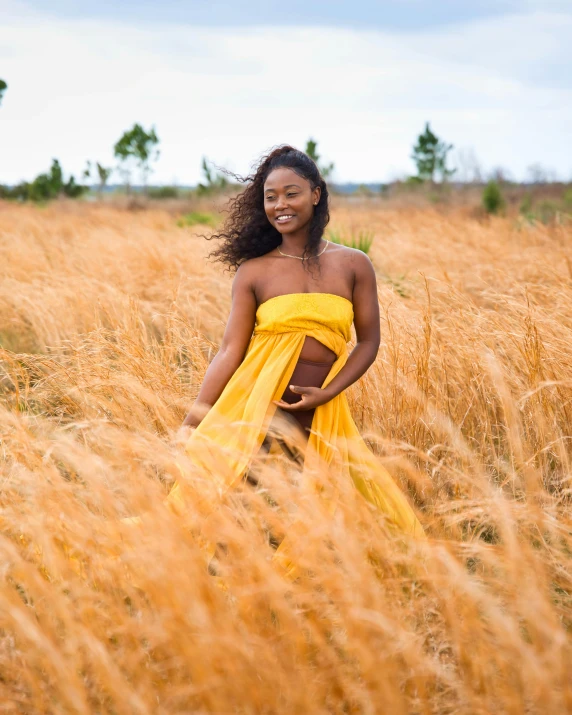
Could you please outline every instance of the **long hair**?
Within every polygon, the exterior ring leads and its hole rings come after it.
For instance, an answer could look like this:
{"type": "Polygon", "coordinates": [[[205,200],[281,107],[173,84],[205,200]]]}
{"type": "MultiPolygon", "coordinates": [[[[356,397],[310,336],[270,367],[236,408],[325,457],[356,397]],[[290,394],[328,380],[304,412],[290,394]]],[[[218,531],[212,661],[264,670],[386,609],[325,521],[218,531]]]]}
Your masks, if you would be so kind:
{"type": "Polygon", "coordinates": [[[309,238],[302,257],[304,266],[316,256],[319,244],[329,220],[329,196],[327,186],[314,161],[306,154],[288,145],[284,145],[276,148],[263,157],[253,173],[245,178],[234,177],[247,184],[246,189],[230,201],[227,218],[221,232],[210,236],[210,239],[219,239],[223,243],[208,255],[225,264],[234,271],[246,260],[264,255],[281,244],[282,237],[278,230],[270,223],[265,213],[263,189],[267,177],[275,168],[286,167],[310,182],[312,189],[319,186],[322,190],[311,221],[309,238]]]}

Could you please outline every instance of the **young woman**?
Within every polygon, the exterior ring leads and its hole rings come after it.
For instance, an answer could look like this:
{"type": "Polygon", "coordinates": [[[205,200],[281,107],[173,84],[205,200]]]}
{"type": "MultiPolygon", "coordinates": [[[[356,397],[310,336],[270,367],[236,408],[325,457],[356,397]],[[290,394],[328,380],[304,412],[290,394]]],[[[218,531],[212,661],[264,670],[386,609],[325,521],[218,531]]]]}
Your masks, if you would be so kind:
{"type": "MultiPolygon", "coordinates": [[[[326,241],[323,236],[329,217],[327,186],[312,158],[290,146],[280,146],[265,157],[248,181],[247,188],[233,201],[223,232],[212,237],[223,241],[211,255],[236,271],[232,287],[232,307],[219,351],[209,366],[197,398],[182,426],[187,450],[196,466],[226,488],[245,476],[252,456],[264,445],[270,424],[277,415],[289,415],[306,445],[304,468],[326,466],[334,479],[349,477],[366,499],[378,506],[397,529],[421,536],[423,531],[409,503],[360,436],[349,410],[344,390],[361,377],[375,360],[380,342],[380,321],[375,272],[369,258],[363,252],[326,241]],[[357,341],[350,355],[347,350],[352,321],[355,326],[357,341]]],[[[174,505],[183,501],[184,485],[178,481],[167,499],[174,505]]]]}

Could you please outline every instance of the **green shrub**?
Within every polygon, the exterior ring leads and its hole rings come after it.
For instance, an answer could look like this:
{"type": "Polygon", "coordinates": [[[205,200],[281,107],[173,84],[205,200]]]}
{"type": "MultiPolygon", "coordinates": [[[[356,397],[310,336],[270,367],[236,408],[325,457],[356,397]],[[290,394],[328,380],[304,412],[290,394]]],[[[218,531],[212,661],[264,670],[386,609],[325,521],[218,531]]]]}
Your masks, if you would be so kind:
{"type": "Polygon", "coordinates": [[[342,234],[340,231],[330,230],[327,235],[328,240],[332,241],[332,242],[360,250],[368,255],[373,242],[374,236],[372,232],[366,231],[359,231],[357,234],[352,232],[349,237],[342,234]]]}
{"type": "Polygon", "coordinates": [[[570,189],[567,189],[563,196],[563,202],[565,209],[565,210],[572,211],[572,188],[568,188],[570,189]]]}
{"type": "Polygon", "coordinates": [[[174,186],[162,186],[158,187],[148,187],[147,194],[149,198],[162,200],[165,199],[173,199],[178,198],[180,193],[178,188],[174,186]]]}
{"type": "Polygon", "coordinates": [[[215,223],[215,217],[210,213],[194,211],[181,216],[177,222],[178,227],[187,227],[197,225],[213,226],[215,223]]]}
{"type": "Polygon", "coordinates": [[[497,214],[504,208],[505,202],[499,185],[496,180],[492,180],[484,187],[482,198],[482,202],[485,209],[489,214],[497,214]]]}

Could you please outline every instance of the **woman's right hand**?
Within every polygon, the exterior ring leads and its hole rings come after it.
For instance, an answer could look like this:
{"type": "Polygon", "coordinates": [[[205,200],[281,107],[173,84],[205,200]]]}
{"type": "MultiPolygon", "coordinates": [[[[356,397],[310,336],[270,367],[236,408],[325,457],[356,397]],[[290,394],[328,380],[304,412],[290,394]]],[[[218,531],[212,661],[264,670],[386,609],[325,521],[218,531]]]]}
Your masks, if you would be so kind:
{"type": "Polygon", "coordinates": [[[191,407],[183,422],[182,427],[189,427],[194,428],[198,427],[210,409],[211,405],[197,401],[191,406],[191,407]]]}
{"type": "Polygon", "coordinates": [[[207,404],[196,401],[192,406],[183,423],[175,435],[173,441],[175,445],[184,447],[195,429],[197,428],[208,412],[211,406],[207,404]]]}

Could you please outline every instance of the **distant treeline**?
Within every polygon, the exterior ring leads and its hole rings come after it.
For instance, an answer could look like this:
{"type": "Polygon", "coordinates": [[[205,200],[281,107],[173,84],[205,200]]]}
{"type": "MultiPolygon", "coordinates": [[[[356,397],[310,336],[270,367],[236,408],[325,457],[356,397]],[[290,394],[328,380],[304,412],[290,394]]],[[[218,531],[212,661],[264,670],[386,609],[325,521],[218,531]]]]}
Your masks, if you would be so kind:
{"type": "MultiPolygon", "coordinates": [[[[147,130],[137,123],[120,137],[112,149],[118,162],[117,167],[107,167],[99,162],[88,161],[79,181],[72,174],[66,180],[59,160],[53,159],[50,169],[29,182],[25,181],[15,186],[0,185],[0,199],[23,201],[45,202],[62,196],[75,199],[91,191],[100,195],[111,192],[144,194],[148,198],[160,200],[198,197],[237,190],[243,186],[226,177],[234,177],[230,172],[220,171],[204,156],[201,163],[202,178],[197,186],[149,186],[148,181],[154,163],[159,157],[159,138],[154,127],[147,130]],[[107,184],[114,171],[122,177],[122,184],[107,184]],[[134,186],[132,179],[134,172],[138,172],[141,181],[134,186]]],[[[412,149],[411,157],[417,169],[417,174],[388,183],[336,183],[333,178],[334,163],[323,163],[317,151],[317,142],[311,138],[306,143],[305,151],[316,163],[323,177],[328,179],[332,192],[340,194],[356,194],[364,196],[392,195],[404,191],[423,192],[438,199],[455,186],[473,186],[482,188],[482,206],[487,213],[501,213],[506,203],[502,192],[509,186],[517,186],[500,167],[485,179],[473,152],[457,152],[457,168],[450,167],[450,156],[453,146],[438,137],[427,122],[424,131],[419,135],[412,149]]],[[[536,185],[550,183],[553,177],[537,163],[529,168],[530,184],[536,185]]],[[[7,87],[6,82],[0,80],[0,100],[7,87]]],[[[569,201],[569,191],[562,200],[567,207],[569,201]]]]}

